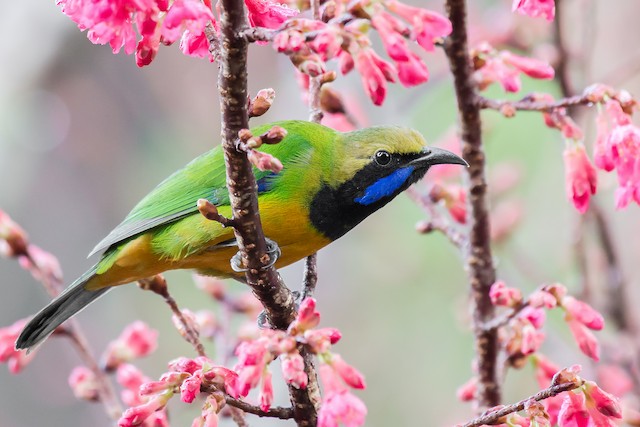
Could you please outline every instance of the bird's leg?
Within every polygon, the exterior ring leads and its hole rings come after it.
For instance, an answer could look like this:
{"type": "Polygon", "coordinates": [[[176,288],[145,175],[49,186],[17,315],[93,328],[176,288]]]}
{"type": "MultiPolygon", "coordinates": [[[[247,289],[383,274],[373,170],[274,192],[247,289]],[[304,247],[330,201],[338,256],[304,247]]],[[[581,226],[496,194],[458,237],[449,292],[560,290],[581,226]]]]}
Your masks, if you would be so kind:
{"type": "MultiPolygon", "coordinates": [[[[269,262],[261,267],[262,270],[266,270],[275,264],[281,255],[281,251],[277,243],[269,238],[265,238],[267,250],[265,254],[268,258],[264,260],[269,262]]],[[[245,272],[248,270],[245,265],[243,261],[241,252],[237,252],[231,259],[230,262],[231,268],[236,272],[245,272]]]]}

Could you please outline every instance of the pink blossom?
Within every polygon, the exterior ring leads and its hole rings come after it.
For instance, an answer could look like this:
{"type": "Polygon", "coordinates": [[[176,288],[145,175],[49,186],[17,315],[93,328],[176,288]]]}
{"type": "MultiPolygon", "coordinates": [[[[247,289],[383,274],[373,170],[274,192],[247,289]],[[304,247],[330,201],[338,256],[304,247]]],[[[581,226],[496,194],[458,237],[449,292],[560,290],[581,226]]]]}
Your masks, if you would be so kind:
{"type": "Polygon", "coordinates": [[[146,383],[150,381],[149,377],[144,376],[140,370],[131,364],[123,363],[118,366],[116,376],[118,383],[124,387],[121,393],[121,396],[124,403],[129,406],[135,406],[140,405],[146,401],[146,399],[142,398],[140,394],[141,387],[146,383]]]}
{"type": "Polygon", "coordinates": [[[73,369],[68,378],[68,382],[76,398],[83,400],[95,401],[99,399],[99,385],[98,380],[93,371],[84,366],[78,366],[73,369]]]}
{"type": "Polygon", "coordinates": [[[366,386],[364,376],[356,369],[352,366],[346,363],[339,354],[331,354],[327,360],[327,364],[332,367],[342,380],[350,387],[358,389],[364,389],[366,386]]]}
{"type": "Polygon", "coordinates": [[[344,75],[348,74],[354,67],[355,63],[353,58],[351,54],[343,50],[338,56],[339,66],[340,72],[344,75]]]}
{"type": "Polygon", "coordinates": [[[361,76],[365,91],[375,105],[382,105],[386,96],[387,88],[385,76],[374,59],[373,51],[370,49],[361,49],[355,57],[355,66],[361,76]]]}
{"type": "Polygon", "coordinates": [[[327,352],[331,346],[339,341],[341,337],[341,333],[336,328],[324,328],[305,331],[303,336],[306,344],[310,346],[313,353],[318,354],[322,354],[327,352]]]}
{"type": "Polygon", "coordinates": [[[519,289],[515,288],[507,287],[504,281],[497,281],[491,286],[489,294],[492,304],[497,306],[514,307],[522,303],[522,295],[519,289]]]}
{"type": "Polygon", "coordinates": [[[571,296],[565,296],[561,302],[562,307],[566,310],[569,315],[590,329],[595,330],[601,330],[604,326],[604,320],[602,315],[588,304],[578,300],[571,296]]]}
{"type": "Polygon", "coordinates": [[[209,295],[213,298],[220,301],[224,299],[226,295],[227,291],[226,285],[223,280],[215,277],[205,276],[194,274],[193,279],[197,287],[209,295]]]}
{"type": "Polygon", "coordinates": [[[207,397],[207,398],[202,408],[201,415],[195,419],[192,424],[192,427],[218,427],[218,412],[221,408],[221,406],[218,402],[215,395],[211,395],[207,397]]]}
{"type": "Polygon", "coordinates": [[[155,350],[157,346],[158,331],[149,328],[143,321],[136,321],[125,328],[121,335],[114,341],[110,343],[103,357],[103,363],[107,369],[114,369],[121,363],[130,361],[134,359],[146,356],[155,350]]]}
{"type": "Polygon", "coordinates": [[[496,58],[486,58],[482,67],[475,71],[474,77],[481,91],[485,89],[495,82],[499,82],[505,91],[514,93],[519,91],[521,87],[521,82],[519,77],[520,71],[507,66],[502,59],[496,58]]]}
{"type": "Polygon", "coordinates": [[[591,331],[583,324],[577,320],[567,316],[566,320],[571,332],[581,351],[586,355],[596,361],[599,361],[599,343],[591,331]]]}
{"type": "Polygon", "coordinates": [[[200,392],[200,388],[202,383],[203,375],[202,370],[198,370],[193,374],[189,377],[184,380],[180,386],[181,400],[186,403],[192,403],[200,392]]]}
{"type": "Polygon", "coordinates": [[[372,24],[379,34],[382,40],[384,48],[389,56],[396,61],[408,61],[412,52],[411,52],[405,39],[400,33],[396,31],[394,24],[396,18],[384,10],[380,10],[372,16],[372,24]]]}
{"type": "Polygon", "coordinates": [[[31,351],[28,355],[26,350],[15,350],[15,343],[19,335],[27,322],[27,319],[22,319],[8,327],[0,328],[0,363],[7,363],[9,371],[13,374],[17,374],[32,360],[35,355],[35,351],[31,351]]]}
{"type": "Polygon", "coordinates": [[[549,21],[553,21],[555,14],[555,0],[513,0],[512,9],[515,12],[533,17],[542,17],[549,21]]]}
{"type": "Polygon", "coordinates": [[[548,292],[542,289],[540,289],[533,292],[528,298],[529,306],[536,308],[552,308],[556,307],[557,303],[557,299],[552,295],[548,292]]]}
{"type": "Polygon", "coordinates": [[[592,406],[602,414],[608,417],[618,418],[622,418],[622,410],[619,401],[619,399],[603,390],[593,381],[586,381],[584,388],[585,395],[587,399],[587,407],[592,406]]]}
{"type": "Polygon", "coordinates": [[[530,306],[527,306],[521,310],[521,311],[518,315],[518,317],[525,319],[533,325],[535,329],[541,329],[544,325],[546,318],[546,313],[543,309],[539,308],[535,308],[530,306]]]}
{"type": "Polygon", "coordinates": [[[283,375],[286,382],[297,388],[302,389],[306,388],[308,380],[307,375],[304,370],[304,361],[302,357],[299,353],[289,353],[281,356],[281,363],[283,375]]]}
{"type": "Polygon", "coordinates": [[[283,166],[279,159],[268,153],[252,149],[248,151],[247,156],[250,162],[258,169],[262,171],[268,170],[273,172],[278,173],[283,169],[283,166]]]}
{"type": "Polygon", "coordinates": [[[290,53],[299,52],[304,47],[305,43],[305,37],[297,28],[292,28],[279,32],[274,38],[273,42],[273,46],[278,52],[285,53],[290,53]]]}
{"type": "Polygon", "coordinates": [[[562,405],[558,417],[558,425],[565,427],[589,427],[589,415],[586,409],[585,402],[585,398],[583,392],[577,392],[570,391],[565,393],[562,405]]]}
{"type": "Polygon", "coordinates": [[[204,32],[195,33],[188,30],[186,30],[183,34],[179,44],[180,50],[186,55],[201,58],[209,58],[210,62],[214,62],[214,58],[210,51],[210,44],[204,32]]]}
{"type": "Polygon", "coordinates": [[[137,406],[127,409],[122,415],[118,422],[118,427],[131,427],[140,425],[155,412],[160,410],[165,407],[168,401],[171,397],[173,393],[170,390],[161,394],[155,396],[147,402],[137,406]]]}
{"type": "Polygon", "coordinates": [[[469,381],[459,387],[456,392],[456,395],[459,400],[463,402],[468,402],[474,400],[477,392],[478,378],[473,376],[469,381]]]}
{"type": "Polygon", "coordinates": [[[537,79],[544,79],[546,80],[553,79],[555,74],[554,69],[548,63],[533,58],[529,58],[517,55],[514,54],[508,51],[502,51],[501,56],[504,62],[518,69],[530,77],[537,79]]]}
{"type": "Polygon", "coordinates": [[[397,61],[396,63],[398,70],[398,77],[400,82],[406,87],[412,87],[428,81],[429,77],[429,72],[426,66],[418,55],[410,51],[408,53],[408,59],[405,61],[397,61]]]}
{"type": "Polygon", "coordinates": [[[276,29],[288,19],[299,14],[297,10],[288,7],[275,1],[269,0],[244,0],[248,11],[248,16],[251,26],[258,26],[267,28],[276,29]]]}
{"type": "Polygon", "coordinates": [[[260,408],[264,411],[268,411],[272,404],[274,396],[272,381],[272,376],[270,371],[267,369],[262,377],[262,385],[259,396],[260,408]]]}
{"type": "Polygon", "coordinates": [[[296,318],[289,327],[287,333],[293,336],[303,333],[308,330],[316,327],[320,321],[320,314],[316,309],[316,300],[313,298],[307,298],[300,304],[296,318]]]}
{"type": "Polygon", "coordinates": [[[342,423],[347,427],[356,427],[364,425],[367,409],[363,402],[349,391],[339,380],[333,370],[328,366],[323,364],[319,366],[319,371],[324,390],[323,401],[318,416],[318,427],[337,427],[338,423],[342,423]]]}
{"type": "Polygon", "coordinates": [[[569,198],[573,200],[574,205],[579,212],[584,213],[588,210],[590,197],[596,192],[597,184],[597,176],[595,168],[587,157],[584,145],[577,143],[567,147],[564,153],[566,189],[569,198]]]}
{"type": "Polygon", "coordinates": [[[215,20],[211,10],[200,1],[196,0],[175,0],[166,15],[162,23],[161,34],[165,42],[172,43],[179,39],[184,31],[187,30],[194,34],[201,34],[208,23],[215,20]]]}
{"type": "Polygon", "coordinates": [[[3,251],[0,245],[0,254],[9,257],[23,255],[27,248],[28,242],[27,244],[28,238],[27,233],[15,222],[4,211],[0,210],[0,241],[4,240],[7,244],[7,250],[3,251]]]}
{"type": "Polygon", "coordinates": [[[538,330],[529,322],[523,322],[521,329],[521,342],[520,351],[523,355],[527,355],[531,354],[535,352],[539,349],[542,344],[544,340],[544,333],[538,330]]]}
{"type": "Polygon", "coordinates": [[[416,41],[425,50],[430,52],[434,50],[434,40],[448,36],[452,30],[452,24],[447,18],[435,12],[428,10],[407,5],[396,0],[386,1],[386,6],[393,12],[397,14],[412,25],[411,38],[416,41]]]}
{"type": "Polygon", "coordinates": [[[18,255],[18,261],[21,267],[26,270],[29,271],[34,278],[39,281],[49,281],[53,283],[62,283],[62,271],[57,257],[50,253],[33,244],[28,244],[27,251],[29,256],[23,255],[18,255]]]}

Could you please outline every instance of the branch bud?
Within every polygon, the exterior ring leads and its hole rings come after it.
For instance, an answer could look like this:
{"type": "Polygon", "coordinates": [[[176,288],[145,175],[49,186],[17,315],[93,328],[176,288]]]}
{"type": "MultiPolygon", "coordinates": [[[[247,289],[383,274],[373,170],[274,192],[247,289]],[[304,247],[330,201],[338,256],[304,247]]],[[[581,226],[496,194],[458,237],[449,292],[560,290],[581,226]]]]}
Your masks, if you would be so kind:
{"type": "Polygon", "coordinates": [[[339,93],[327,86],[322,86],[320,92],[320,106],[322,110],[328,113],[333,114],[337,114],[339,113],[344,114],[346,113],[342,99],[339,93]]]}
{"type": "Polygon", "coordinates": [[[271,87],[266,89],[261,89],[257,94],[255,98],[250,102],[249,107],[249,117],[258,117],[264,115],[269,109],[273,103],[275,98],[275,92],[271,87]]]}
{"type": "Polygon", "coordinates": [[[287,130],[279,126],[273,126],[270,130],[258,137],[262,144],[266,144],[271,145],[276,144],[282,141],[287,135],[287,130]]]}

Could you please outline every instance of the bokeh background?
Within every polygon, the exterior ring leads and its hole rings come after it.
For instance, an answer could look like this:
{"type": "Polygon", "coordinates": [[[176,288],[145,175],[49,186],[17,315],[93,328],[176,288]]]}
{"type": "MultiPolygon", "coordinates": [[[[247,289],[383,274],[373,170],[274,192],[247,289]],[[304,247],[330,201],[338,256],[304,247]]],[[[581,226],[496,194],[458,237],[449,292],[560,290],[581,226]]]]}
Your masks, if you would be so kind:
{"type": "MultiPolygon", "coordinates": [[[[86,260],[88,251],[124,217],[135,203],[166,176],[218,142],[220,120],[216,88],[217,66],[182,55],[176,47],[162,48],[151,66],[138,70],[132,57],[112,54],[107,46],[93,46],[53,2],[26,1],[5,4],[0,24],[0,206],[27,230],[33,242],[58,256],[68,284],[96,260],[86,260]]],[[[418,235],[413,227],[425,214],[404,195],[319,254],[320,281],[317,292],[323,325],[339,327],[345,338],[335,349],[367,376],[368,388],[359,395],[369,407],[368,426],[451,425],[468,417],[472,410],[455,399],[455,389],[471,376],[472,339],[467,320],[467,284],[459,253],[441,235],[418,235]]],[[[574,250],[577,215],[565,197],[561,154],[563,145],[558,133],[545,128],[540,115],[522,113],[510,121],[490,112],[484,114],[489,168],[512,168],[520,177],[515,189],[493,201],[495,207],[506,200],[520,205],[524,217],[509,239],[494,248],[500,278],[527,291],[544,282],[561,281],[580,293],[574,250]]],[[[577,89],[596,80],[638,91],[640,4],[633,0],[566,0],[564,22],[570,39],[572,72],[577,89]]],[[[76,401],[67,385],[67,374],[81,361],[65,339],[50,339],[23,373],[15,377],[0,365],[0,427],[111,425],[100,405],[76,401]]],[[[426,57],[433,77],[428,84],[409,90],[393,84],[384,107],[373,108],[364,95],[357,75],[341,78],[335,86],[355,109],[363,124],[400,124],[417,128],[434,143],[456,123],[454,94],[442,51],[426,57]]],[[[161,331],[159,351],[137,364],[153,379],[162,373],[169,359],[194,353],[171,326],[170,313],[160,298],[126,285],[106,295],[78,316],[97,354],[134,319],[141,319],[161,331]]],[[[510,1],[471,1],[472,32],[475,41],[486,38],[523,47],[536,45],[532,55],[553,59],[555,54],[549,42],[553,27],[546,22],[510,15],[510,1]]],[[[259,122],[308,117],[288,61],[267,46],[252,46],[250,56],[250,90],[275,87],[277,103],[259,122]]],[[[637,206],[613,213],[614,177],[602,175],[598,198],[612,227],[626,280],[632,289],[640,280],[637,206]]],[[[41,287],[12,260],[0,260],[0,327],[39,310],[49,299],[41,287]]],[[[583,362],[588,373],[592,368],[579,354],[557,312],[552,314],[545,351],[560,364],[583,362]]],[[[172,293],[181,305],[196,310],[214,305],[196,289],[188,272],[167,273],[172,293]]],[[[530,367],[508,373],[506,397],[510,401],[535,391],[530,367]]],[[[602,279],[602,253],[587,234],[589,264],[595,283],[602,279]]],[[[173,425],[188,425],[199,410],[197,405],[172,405],[173,425]]],[[[286,283],[296,288],[301,280],[301,264],[282,270],[286,283]]],[[[525,79],[523,91],[559,91],[553,83],[539,84],[525,79]]],[[[277,425],[281,423],[250,418],[251,425],[277,425]]],[[[442,11],[440,2],[426,1],[420,4],[442,11]]],[[[630,306],[640,301],[633,289],[628,300],[630,306]]],[[[499,90],[490,90],[489,95],[503,97],[499,90]]],[[[280,403],[286,403],[281,386],[280,403]]],[[[231,284],[239,292],[243,285],[231,284]]]]}

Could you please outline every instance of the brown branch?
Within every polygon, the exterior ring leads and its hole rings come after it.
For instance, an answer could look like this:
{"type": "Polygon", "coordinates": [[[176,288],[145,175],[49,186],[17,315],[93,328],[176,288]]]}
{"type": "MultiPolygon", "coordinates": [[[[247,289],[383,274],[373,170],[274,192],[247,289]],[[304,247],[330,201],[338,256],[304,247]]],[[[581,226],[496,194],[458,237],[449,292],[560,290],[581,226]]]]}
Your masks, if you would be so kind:
{"type": "Polygon", "coordinates": [[[417,231],[424,234],[436,231],[441,232],[456,247],[463,251],[468,250],[468,237],[451,225],[451,221],[447,220],[435,207],[433,202],[418,192],[413,185],[407,191],[408,196],[417,204],[429,215],[429,219],[417,224],[417,231]]]}
{"type": "Polygon", "coordinates": [[[564,31],[563,30],[563,19],[564,15],[563,10],[563,2],[560,0],[556,0],[556,14],[554,22],[554,44],[557,50],[558,60],[556,64],[556,79],[560,85],[562,92],[565,96],[572,96],[575,92],[571,80],[568,67],[569,67],[570,53],[567,48],[564,31]]]}
{"type": "Polygon", "coordinates": [[[499,419],[513,413],[522,411],[527,403],[531,401],[541,401],[553,397],[557,395],[577,388],[581,386],[581,384],[573,382],[569,382],[558,385],[552,386],[514,404],[502,407],[500,409],[484,414],[465,424],[457,426],[460,427],[477,427],[485,425],[493,425],[497,423],[499,419]]]}
{"type": "Polygon", "coordinates": [[[469,56],[465,0],[446,0],[446,9],[453,26],[453,31],[445,43],[445,50],[453,76],[459,112],[463,156],[470,165],[467,169],[470,212],[470,247],[466,260],[466,268],[470,281],[475,342],[479,382],[477,395],[479,407],[491,407],[500,404],[501,395],[497,372],[498,336],[495,330],[486,331],[481,327],[494,318],[494,309],[489,296],[489,291],[496,278],[492,257],[490,242],[490,229],[487,196],[487,183],[485,171],[485,155],[483,150],[480,108],[476,101],[477,97],[472,78],[471,60],[469,56]]]}
{"type": "Polygon", "coordinates": [[[248,413],[262,417],[266,417],[282,419],[291,419],[294,417],[292,408],[278,407],[271,407],[268,411],[264,411],[258,407],[241,400],[232,397],[228,395],[225,395],[225,400],[227,404],[248,413]]]}
{"type": "Polygon", "coordinates": [[[169,293],[167,283],[163,275],[159,274],[149,278],[142,279],[138,281],[139,285],[142,289],[151,291],[163,297],[165,301],[179,321],[184,330],[181,334],[185,340],[193,346],[199,356],[207,357],[204,347],[199,338],[199,333],[195,330],[190,322],[188,322],[183,313],[178,306],[176,301],[169,293]]]}
{"type": "Polygon", "coordinates": [[[509,311],[503,315],[499,317],[495,317],[489,322],[483,325],[482,328],[488,331],[495,330],[501,327],[506,325],[509,321],[516,317],[520,312],[530,304],[530,300],[526,300],[516,307],[513,308],[509,311]]]}
{"type": "MultiPolygon", "coordinates": [[[[248,38],[246,34],[246,18],[244,2],[233,0],[221,0],[221,68],[219,76],[219,87],[222,118],[222,133],[228,185],[233,216],[235,234],[241,256],[243,266],[246,270],[246,280],[253,292],[265,308],[269,322],[275,328],[286,329],[296,316],[295,302],[292,293],[285,285],[273,265],[273,254],[268,253],[259,213],[256,181],[246,154],[237,149],[236,142],[240,131],[248,128],[247,97],[247,60],[248,38]]],[[[310,362],[310,355],[304,353],[305,369],[309,377],[309,385],[305,391],[289,387],[293,408],[294,418],[299,426],[315,426],[317,421],[317,408],[316,394],[318,387],[313,366],[310,362]]]]}
{"type": "Polygon", "coordinates": [[[592,99],[587,95],[570,96],[551,102],[534,101],[526,97],[519,101],[497,100],[491,99],[476,95],[475,100],[476,105],[482,109],[490,109],[498,111],[503,111],[506,109],[510,109],[518,111],[530,111],[549,112],[561,108],[568,108],[580,105],[589,105],[593,103],[592,99]]]}

